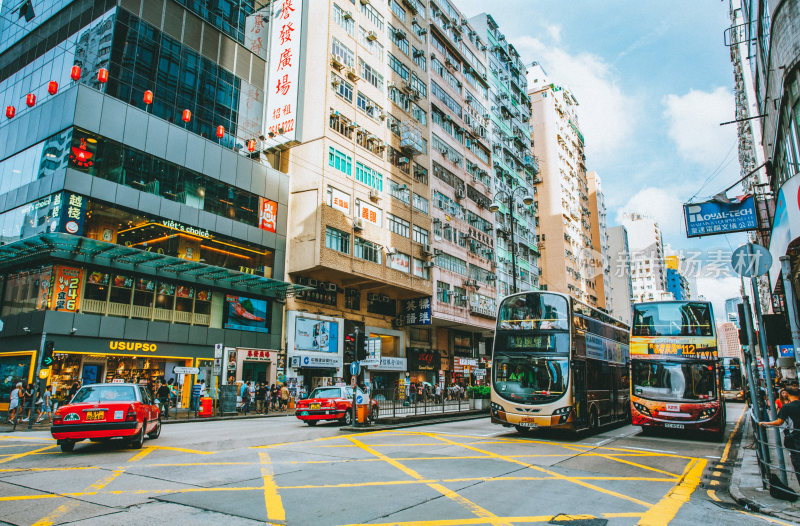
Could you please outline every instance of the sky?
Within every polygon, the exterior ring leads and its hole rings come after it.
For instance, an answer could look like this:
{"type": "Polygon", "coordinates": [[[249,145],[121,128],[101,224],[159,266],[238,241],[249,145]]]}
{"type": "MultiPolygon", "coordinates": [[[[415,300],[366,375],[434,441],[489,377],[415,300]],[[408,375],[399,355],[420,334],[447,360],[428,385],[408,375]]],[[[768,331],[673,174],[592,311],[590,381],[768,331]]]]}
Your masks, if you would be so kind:
{"type": "MultiPolygon", "coordinates": [[[[723,299],[738,295],[738,279],[727,275],[729,252],[746,241],[744,234],[686,239],[682,203],[710,197],[739,179],[736,126],[719,124],[734,119],[733,71],[728,48],[723,44],[723,32],[730,24],[726,1],[679,1],[671,2],[605,0],[504,0],[490,4],[499,6],[487,10],[485,0],[453,0],[467,18],[488,10],[526,64],[538,61],[554,83],[570,88],[579,101],[578,115],[586,146],[587,169],[599,172],[608,208],[609,226],[619,225],[623,211],[644,212],[660,222],[665,245],[681,255],[713,263],[702,266],[696,279],[699,293],[714,302],[716,318],[724,317],[723,299]]],[[[699,265],[687,265],[693,274],[699,265]]]]}

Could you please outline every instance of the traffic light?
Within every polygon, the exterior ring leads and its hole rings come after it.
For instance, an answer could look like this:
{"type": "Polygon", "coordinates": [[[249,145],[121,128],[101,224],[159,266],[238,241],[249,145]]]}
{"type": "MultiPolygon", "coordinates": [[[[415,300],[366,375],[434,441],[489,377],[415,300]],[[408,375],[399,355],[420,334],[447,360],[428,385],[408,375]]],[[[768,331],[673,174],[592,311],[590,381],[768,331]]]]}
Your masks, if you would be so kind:
{"type": "Polygon", "coordinates": [[[362,333],[357,333],[356,338],[355,346],[356,352],[356,359],[359,361],[366,359],[366,335],[362,333]]]}
{"type": "Polygon", "coordinates": [[[344,340],[344,363],[355,361],[355,335],[352,333],[345,335],[344,340]]]}
{"type": "Polygon", "coordinates": [[[55,341],[47,341],[46,340],[42,357],[42,367],[47,368],[51,367],[53,363],[53,354],[55,347],[55,341]]]}

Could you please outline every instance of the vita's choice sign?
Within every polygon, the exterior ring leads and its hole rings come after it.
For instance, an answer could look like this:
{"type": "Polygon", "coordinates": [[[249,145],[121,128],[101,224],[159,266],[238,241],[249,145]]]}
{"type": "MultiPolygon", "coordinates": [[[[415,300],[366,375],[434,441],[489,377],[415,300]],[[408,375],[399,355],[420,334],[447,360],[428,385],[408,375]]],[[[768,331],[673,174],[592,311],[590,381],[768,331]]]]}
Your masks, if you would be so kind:
{"type": "Polygon", "coordinates": [[[756,230],[757,222],[754,197],[751,195],[742,197],[739,201],[728,204],[712,201],[697,203],[684,204],[684,214],[686,219],[687,237],[696,237],[751,230],[756,230]]]}

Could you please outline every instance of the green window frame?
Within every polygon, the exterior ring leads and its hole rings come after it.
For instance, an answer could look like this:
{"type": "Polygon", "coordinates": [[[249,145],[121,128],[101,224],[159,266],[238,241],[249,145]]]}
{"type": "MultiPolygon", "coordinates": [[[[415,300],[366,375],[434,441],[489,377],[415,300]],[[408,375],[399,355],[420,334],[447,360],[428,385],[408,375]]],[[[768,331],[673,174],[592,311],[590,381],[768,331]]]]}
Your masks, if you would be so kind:
{"type": "Polygon", "coordinates": [[[329,166],[330,166],[350,176],[352,175],[352,157],[332,147],[329,147],[329,166]]]}

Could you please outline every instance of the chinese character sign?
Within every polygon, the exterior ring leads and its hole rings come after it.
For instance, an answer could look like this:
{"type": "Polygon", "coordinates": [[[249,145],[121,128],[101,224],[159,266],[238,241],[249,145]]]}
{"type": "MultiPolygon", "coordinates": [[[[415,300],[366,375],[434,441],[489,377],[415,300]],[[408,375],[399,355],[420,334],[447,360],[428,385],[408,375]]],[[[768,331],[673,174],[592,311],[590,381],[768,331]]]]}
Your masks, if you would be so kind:
{"type": "Polygon", "coordinates": [[[277,203],[268,199],[260,198],[260,206],[259,227],[264,230],[274,233],[276,232],[277,212],[277,203]]]}
{"type": "Polygon", "coordinates": [[[382,226],[382,210],[363,201],[357,200],[358,210],[359,215],[364,221],[368,221],[378,226],[382,226]]]}
{"type": "Polygon", "coordinates": [[[80,305],[80,294],[82,278],[82,270],[74,267],[56,267],[51,279],[50,293],[52,310],[61,311],[78,312],[80,305]]]}
{"type": "Polygon", "coordinates": [[[247,17],[245,21],[245,26],[244,45],[252,52],[266,61],[267,55],[267,39],[269,19],[269,14],[267,9],[262,9],[247,17]]]}
{"type": "Polygon", "coordinates": [[[82,234],[83,227],[86,209],[87,199],[82,195],[66,192],[61,195],[58,205],[58,212],[60,215],[59,231],[71,234],[78,235],[82,234]]]}
{"type": "Polygon", "coordinates": [[[399,325],[403,326],[412,325],[431,325],[431,297],[427,296],[419,298],[402,301],[402,311],[398,318],[399,325]]]}
{"type": "Polygon", "coordinates": [[[267,94],[266,129],[271,139],[267,142],[271,146],[296,141],[296,125],[298,118],[298,84],[300,79],[302,19],[303,0],[277,0],[273,5],[270,33],[270,48],[268,64],[269,74],[267,94]]]}
{"type": "Polygon", "coordinates": [[[723,204],[712,201],[701,203],[696,203],[684,205],[687,229],[687,237],[694,237],[706,235],[712,235],[756,229],[757,225],[754,196],[745,196],[741,201],[730,204],[723,204]]]}

